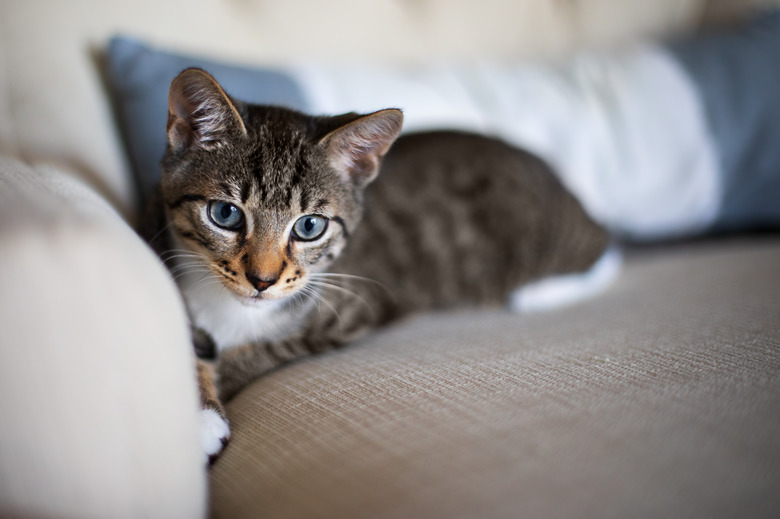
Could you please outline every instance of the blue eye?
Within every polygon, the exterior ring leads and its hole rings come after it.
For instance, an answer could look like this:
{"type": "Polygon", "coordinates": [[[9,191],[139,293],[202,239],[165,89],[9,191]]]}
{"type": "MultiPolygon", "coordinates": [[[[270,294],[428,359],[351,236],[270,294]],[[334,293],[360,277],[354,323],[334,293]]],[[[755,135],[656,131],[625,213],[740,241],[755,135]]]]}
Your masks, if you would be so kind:
{"type": "Polygon", "coordinates": [[[293,233],[297,239],[305,241],[312,241],[322,236],[327,228],[328,220],[324,217],[313,215],[303,216],[296,221],[293,227],[293,233]]]}
{"type": "Polygon", "coordinates": [[[211,201],[208,208],[209,215],[214,224],[222,228],[230,230],[235,230],[241,227],[244,221],[244,216],[241,210],[231,203],[219,201],[211,201]]]}

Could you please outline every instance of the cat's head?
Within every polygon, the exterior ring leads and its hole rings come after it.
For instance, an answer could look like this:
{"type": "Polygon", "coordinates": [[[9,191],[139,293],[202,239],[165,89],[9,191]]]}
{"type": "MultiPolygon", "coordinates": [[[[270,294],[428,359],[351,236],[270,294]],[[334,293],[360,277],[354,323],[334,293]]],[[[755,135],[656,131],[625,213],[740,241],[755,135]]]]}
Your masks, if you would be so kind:
{"type": "Polygon", "coordinates": [[[378,175],[381,159],[401,131],[402,113],[394,108],[366,115],[350,114],[334,117],[313,117],[282,108],[252,105],[231,99],[209,73],[199,69],[187,69],[174,79],[170,87],[167,131],[168,145],[162,164],[161,188],[171,230],[180,244],[193,252],[206,272],[218,276],[225,287],[247,304],[268,299],[281,299],[296,294],[306,285],[309,275],[326,269],[341,252],[362,215],[362,191],[378,175]]]}

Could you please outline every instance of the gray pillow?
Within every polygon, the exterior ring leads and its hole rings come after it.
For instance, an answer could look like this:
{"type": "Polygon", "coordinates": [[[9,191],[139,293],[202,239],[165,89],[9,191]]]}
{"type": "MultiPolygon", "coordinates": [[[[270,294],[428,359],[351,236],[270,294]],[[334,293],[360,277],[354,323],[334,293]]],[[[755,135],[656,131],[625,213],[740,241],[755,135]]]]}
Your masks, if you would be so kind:
{"type": "Polygon", "coordinates": [[[167,99],[169,86],[174,77],[186,67],[201,67],[214,76],[228,93],[242,100],[257,104],[283,105],[298,110],[306,111],[308,107],[302,90],[293,77],[280,70],[265,68],[253,69],[155,50],[135,39],[124,37],[114,37],[108,44],[106,55],[106,72],[125,145],[138,186],[141,200],[145,199],[159,180],[159,164],[166,146],[167,99]]]}
{"type": "Polygon", "coordinates": [[[738,30],[712,34],[691,38],[669,45],[669,49],[693,82],[700,96],[720,162],[723,190],[721,205],[713,230],[728,231],[748,229],[756,227],[777,228],[780,224],[780,8],[774,8],[763,13],[738,30]]]}

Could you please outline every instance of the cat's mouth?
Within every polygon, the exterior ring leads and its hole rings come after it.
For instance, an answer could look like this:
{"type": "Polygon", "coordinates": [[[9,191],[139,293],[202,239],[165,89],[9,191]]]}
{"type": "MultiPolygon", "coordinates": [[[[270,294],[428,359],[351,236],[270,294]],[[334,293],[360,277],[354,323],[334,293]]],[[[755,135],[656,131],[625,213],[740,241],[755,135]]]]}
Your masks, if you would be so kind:
{"type": "Polygon", "coordinates": [[[262,293],[257,295],[247,296],[238,296],[239,301],[243,304],[247,306],[260,306],[267,303],[273,299],[263,297],[262,293]]]}
{"type": "Polygon", "coordinates": [[[235,299],[239,301],[243,306],[256,307],[265,305],[269,303],[278,301],[279,298],[275,297],[269,297],[268,295],[261,293],[247,294],[247,291],[242,291],[240,292],[230,287],[227,287],[229,291],[235,299]]]}
{"type": "Polygon", "coordinates": [[[277,303],[281,300],[291,297],[294,294],[280,294],[275,291],[266,290],[258,292],[256,290],[250,293],[245,289],[239,291],[230,287],[227,287],[238,300],[243,304],[247,306],[261,306],[270,303],[277,303]]]}
{"type": "Polygon", "coordinates": [[[237,282],[236,280],[222,274],[222,285],[234,297],[240,302],[247,306],[261,306],[270,302],[278,302],[293,297],[303,289],[302,277],[299,270],[296,276],[289,278],[281,277],[272,284],[264,287],[257,287],[237,282]]]}

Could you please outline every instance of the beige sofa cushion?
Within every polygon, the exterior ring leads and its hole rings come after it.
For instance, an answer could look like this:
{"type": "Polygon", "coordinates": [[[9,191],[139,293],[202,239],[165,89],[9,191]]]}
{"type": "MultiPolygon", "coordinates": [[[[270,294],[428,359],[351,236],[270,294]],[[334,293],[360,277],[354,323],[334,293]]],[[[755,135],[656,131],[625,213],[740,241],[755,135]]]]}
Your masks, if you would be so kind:
{"type": "Polygon", "coordinates": [[[502,312],[460,313],[427,316],[386,330],[350,348],[293,365],[255,382],[228,406],[234,439],[211,471],[213,517],[256,517],[259,511],[276,518],[333,517],[346,518],[603,517],[777,517],[780,512],[780,324],[780,240],[762,242],[691,246],[670,254],[630,259],[624,275],[607,295],[577,307],[544,315],[520,316],[502,312]]]}
{"type": "Polygon", "coordinates": [[[195,367],[182,303],[173,282],[145,244],[94,191],[51,167],[30,167],[0,157],[0,397],[0,517],[66,517],[79,518],[166,517],[197,518],[205,513],[206,485],[203,454],[200,447],[195,367]]]}

